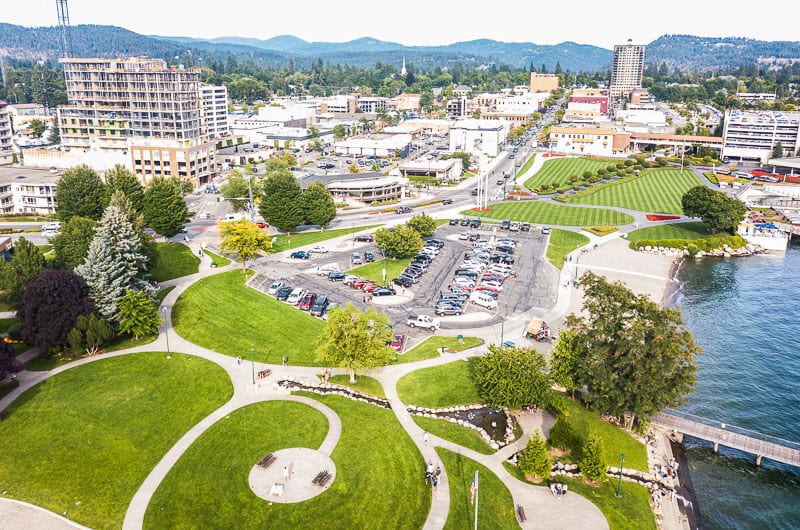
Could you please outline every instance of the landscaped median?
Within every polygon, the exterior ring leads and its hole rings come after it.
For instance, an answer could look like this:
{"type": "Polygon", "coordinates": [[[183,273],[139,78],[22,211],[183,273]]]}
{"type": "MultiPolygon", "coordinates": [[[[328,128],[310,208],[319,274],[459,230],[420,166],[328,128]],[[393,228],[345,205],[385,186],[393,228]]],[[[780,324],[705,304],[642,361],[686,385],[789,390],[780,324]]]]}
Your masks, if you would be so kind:
{"type": "Polygon", "coordinates": [[[634,222],[633,217],[625,213],[607,209],[595,208],[574,207],[538,201],[527,201],[523,202],[505,202],[492,205],[488,211],[467,210],[460,213],[466,216],[481,217],[496,219],[509,219],[519,221],[550,225],[571,226],[617,226],[629,224],[634,222]]]}

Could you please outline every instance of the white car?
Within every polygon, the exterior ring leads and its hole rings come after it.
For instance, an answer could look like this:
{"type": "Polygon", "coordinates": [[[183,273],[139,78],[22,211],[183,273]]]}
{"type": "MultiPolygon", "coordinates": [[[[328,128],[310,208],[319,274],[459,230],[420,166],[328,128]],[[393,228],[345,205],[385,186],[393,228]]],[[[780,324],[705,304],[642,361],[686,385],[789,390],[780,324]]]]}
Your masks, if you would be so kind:
{"type": "Polygon", "coordinates": [[[307,291],[302,288],[295,288],[290,294],[285,302],[291,305],[296,306],[302,299],[306,295],[307,291]]]}
{"type": "Polygon", "coordinates": [[[274,281],[270,286],[267,292],[267,294],[271,295],[275,295],[284,285],[284,281],[274,281]]]}
{"type": "Polygon", "coordinates": [[[454,285],[459,287],[472,289],[475,285],[474,281],[470,279],[465,277],[460,276],[454,278],[453,283],[454,285]]]}
{"type": "Polygon", "coordinates": [[[466,232],[463,232],[459,234],[458,239],[461,240],[465,241],[468,240],[469,236],[470,235],[466,232]]]}
{"type": "Polygon", "coordinates": [[[322,245],[315,245],[309,249],[309,252],[314,253],[326,253],[328,252],[328,248],[322,245]]]}

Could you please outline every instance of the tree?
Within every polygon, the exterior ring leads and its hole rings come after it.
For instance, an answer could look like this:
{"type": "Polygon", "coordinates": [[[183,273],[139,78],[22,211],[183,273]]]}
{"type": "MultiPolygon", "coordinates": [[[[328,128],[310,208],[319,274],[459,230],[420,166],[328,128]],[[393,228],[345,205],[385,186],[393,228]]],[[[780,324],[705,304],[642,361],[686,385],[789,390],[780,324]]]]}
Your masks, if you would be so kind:
{"type": "Polygon", "coordinates": [[[145,270],[146,258],[141,252],[141,242],[132,224],[125,213],[115,206],[109,206],[97,229],[96,234],[90,245],[86,258],[82,264],[75,268],[75,272],[85,280],[92,300],[100,315],[108,321],[115,323],[120,322],[119,303],[129,289],[151,291],[152,287],[146,282],[140,279],[141,273],[145,270]]]}
{"type": "Polygon", "coordinates": [[[684,214],[691,217],[699,217],[714,233],[721,231],[733,232],[735,228],[745,217],[747,209],[743,202],[730,197],[725,192],[717,191],[701,185],[688,190],[682,197],[682,205],[684,214]]]}
{"type": "Polygon", "coordinates": [[[320,226],[324,230],[336,216],[336,208],[334,200],[331,194],[321,181],[315,181],[310,183],[302,193],[301,200],[305,210],[305,220],[320,226]]]}
{"type": "Polygon", "coordinates": [[[66,170],[58,181],[55,195],[57,206],[57,213],[61,222],[67,222],[71,217],[80,216],[95,220],[99,220],[105,208],[105,186],[95,171],[87,166],[83,165],[66,170]]]}
{"type": "Polygon", "coordinates": [[[335,307],[330,311],[324,333],[317,345],[317,360],[327,365],[345,368],[349,371],[351,383],[355,382],[355,372],[359,369],[383,366],[394,360],[396,353],[388,344],[392,338],[392,333],[387,316],[383,312],[379,313],[370,306],[364,313],[348,302],[344,307],[335,307]]]}
{"type": "Polygon", "coordinates": [[[487,403],[495,407],[505,407],[520,409],[526,405],[547,406],[552,384],[550,375],[545,371],[546,362],[542,354],[532,348],[514,348],[491,344],[488,348],[488,352],[477,359],[474,371],[474,378],[481,398],[487,403]]]}
{"type": "Polygon", "coordinates": [[[45,259],[40,250],[31,242],[21,236],[14,245],[14,252],[10,263],[0,259],[0,287],[3,291],[0,300],[13,307],[19,303],[23,292],[25,283],[32,277],[39,273],[45,267],[45,259]]]}
{"type": "Polygon", "coordinates": [[[225,183],[220,186],[220,192],[222,196],[231,206],[234,212],[237,212],[249,203],[249,192],[250,188],[247,181],[250,177],[245,177],[238,168],[232,172],[225,183]]]}
{"type": "Polygon", "coordinates": [[[119,209],[130,223],[139,239],[141,252],[145,257],[145,264],[141,272],[155,264],[159,256],[157,245],[153,236],[149,233],[145,232],[145,224],[143,212],[135,209],[133,204],[125,193],[121,191],[117,191],[110,197],[109,206],[113,206],[119,209]]]}
{"type": "Polygon", "coordinates": [[[247,220],[220,223],[220,234],[222,241],[220,248],[223,252],[234,254],[242,264],[244,272],[246,270],[248,261],[254,259],[259,251],[268,251],[271,247],[271,242],[270,237],[255,224],[247,220]]]}
{"type": "Polygon", "coordinates": [[[550,476],[552,465],[548,457],[546,445],[538,430],[527,440],[525,449],[521,454],[518,461],[519,469],[523,471],[526,475],[530,475],[544,479],[550,476]]]}
{"type": "Polygon", "coordinates": [[[604,450],[602,443],[602,439],[595,433],[591,433],[588,438],[587,442],[583,449],[583,455],[579,462],[579,467],[582,474],[589,480],[595,482],[602,482],[606,477],[606,473],[607,467],[605,463],[604,450]]]}
{"type": "Polygon", "coordinates": [[[108,204],[113,194],[118,191],[122,192],[129,200],[134,210],[141,213],[144,207],[144,189],[136,177],[126,168],[120,165],[116,165],[111,169],[106,172],[104,176],[106,189],[106,204],[108,204]]]}
{"type": "Polygon", "coordinates": [[[782,158],[784,155],[784,151],[781,140],[778,140],[773,147],[772,158],[782,158]]]}
{"type": "Polygon", "coordinates": [[[336,124],[333,129],[333,133],[334,139],[338,141],[344,139],[347,135],[348,129],[345,125],[341,124],[336,124]]]}
{"type": "Polygon", "coordinates": [[[30,345],[48,347],[60,345],[66,345],[67,337],[80,315],[88,315],[94,310],[94,306],[88,294],[88,287],[84,280],[71,271],[44,269],[26,283],[17,315],[22,321],[20,332],[22,339],[30,345]]]}
{"type": "Polygon", "coordinates": [[[58,132],[58,124],[54,123],[52,127],[50,127],[50,134],[47,135],[47,141],[52,144],[61,144],[61,133],[58,132]]]}
{"type": "Polygon", "coordinates": [[[407,226],[413,229],[419,233],[421,237],[427,237],[432,236],[436,228],[436,222],[429,216],[423,212],[414,216],[406,222],[407,226]]]}
{"type": "Polygon", "coordinates": [[[158,306],[146,293],[139,291],[127,290],[125,296],[119,301],[120,332],[133,335],[134,341],[138,341],[141,336],[153,335],[157,334],[161,320],[158,313],[158,306]]]}
{"type": "Polygon", "coordinates": [[[179,187],[174,180],[157,177],[152,180],[145,192],[144,218],[147,225],[157,233],[167,238],[171,238],[180,232],[188,218],[188,209],[184,200],[181,196],[179,187]]]}
{"type": "Polygon", "coordinates": [[[24,369],[24,365],[16,359],[15,351],[11,345],[4,341],[0,341],[0,380],[2,380],[10,373],[18,373],[24,369]]]}
{"type": "Polygon", "coordinates": [[[574,378],[577,371],[580,360],[575,341],[575,335],[573,331],[568,329],[564,329],[560,333],[550,353],[550,373],[555,383],[565,388],[571,392],[574,399],[574,391],[577,386],[574,378]]]}
{"type": "Polygon", "coordinates": [[[562,413],[557,416],[555,423],[549,432],[549,440],[552,446],[560,449],[573,451],[579,448],[580,438],[575,427],[567,414],[562,413]]]}
{"type": "Polygon", "coordinates": [[[91,242],[95,234],[96,221],[84,217],[76,216],[62,224],[57,235],[49,241],[55,253],[54,266],[62,268],[73,269],[82,263],[85,259],[91,242]]]}
{"type": "Polygon", "coordinates": [[[30,121],[30,126],[33,136],[37,138],[41,138],[47,128],[45,122],[39,119],[34,119],[30,121]]]}
{"type": "Polygon", "coordinates": [[[587,271],[580,279],[584,290],[583,316],[570,315],[565,318],[566,328],[574,332],[574,346],[577,357],[573,379],[577,387],[587,386],[589,399],[594,401],[599,409],[622,419],[627,416],[626,426],[630,428],[636,416],[648,416],[659,412],[666,406],[677,407],[683,403],[695,384],[696,356],[703,350],[695,344],[692,334],[684,329],[680,310],[668,307],[661,308],[646,295],[636,295],[620,282],[609,283],[606,279],[587,271]]]}
{"type": "Polygon", "coordinates": [[[259,210],[265,221],[282,231],[291,232],[304,220],[304,210],[302,204],[302,190],[296,178],[286,169],[272,172],[263,183],[263,198],[260,205],[259,210]]]}
{"type": "Polygon", "coordinates": [[[89,316],[81,315],[77,317],[75,327],[69,333],[67,338],[69,345],[75,353],[83,349],[88,355],[97,355],[101,350],[114,336],[114,330],[112,326],[93,312],[89,316]]]}
{"type": "Polygon", "coordinates": [[[401,259],[414,256],[424,245],[423,241],[419,233],[415,230],[405,225],[397,225],[393,231],[383,228],[376,230],[375,235],[376,246],[380,249],[387,255],[401,259]]]}

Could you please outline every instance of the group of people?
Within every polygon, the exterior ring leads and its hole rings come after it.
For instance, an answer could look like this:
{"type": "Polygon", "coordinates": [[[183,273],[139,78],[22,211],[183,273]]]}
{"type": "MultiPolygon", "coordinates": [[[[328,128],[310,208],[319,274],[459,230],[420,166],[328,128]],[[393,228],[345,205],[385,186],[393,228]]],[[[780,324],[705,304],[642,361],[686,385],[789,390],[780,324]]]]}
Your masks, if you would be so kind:
{"type": "Polygon", "coordinates": [[[667,465],[660,465],[659,473],[662,478],[673,478],[677,477],[677,473],[679,464],[674,458],[670,458],[670,459],[667,465]]]}
{"type": "Polygon", "coordinates": [[[433,491],[436,491],[439,483],[439,478],[441,474],[441,467],[437,465],[435,470],[432,462],[429,462],[425,474],[425,483],[426,485],[430,484],[433,491]]]}
{"type": "Polygon", "coordinates": [[[549,486],[551,491],[554,496],[559,497],[566,495],[568,491],[568,485],[559,483],[554,483],[549,486]]]}

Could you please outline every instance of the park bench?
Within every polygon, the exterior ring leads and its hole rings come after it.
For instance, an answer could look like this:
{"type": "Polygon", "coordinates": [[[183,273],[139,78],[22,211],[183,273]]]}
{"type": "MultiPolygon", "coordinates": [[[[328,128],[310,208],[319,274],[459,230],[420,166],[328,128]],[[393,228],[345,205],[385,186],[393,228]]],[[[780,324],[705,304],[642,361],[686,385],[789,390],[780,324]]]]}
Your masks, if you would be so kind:
{"type": "Polygon", "coordinates": [[[320,486],[324,487],[331,478],[331,474],[326,471],[320,471],[312,481],[312,483],[320,486]]]}
{"type": "Polygon", "coordinates": [[[524,509],[522,505],[517,505],[517,514],[519,519],[521,523],[526,521],[526,515],[524,509]]]}
{"type": "Polygon", "coordinates": [[[259,466],[266,469],[267,468],[273,463],[276,461],[276,457],[271,453],[261,459],[258,463],[259,466]]]}
{"type": "Polygon", "coordinates": [[[271,375],[271,369],[266,369],[258,372],[258,379],[263,379],[271,375]]]}

